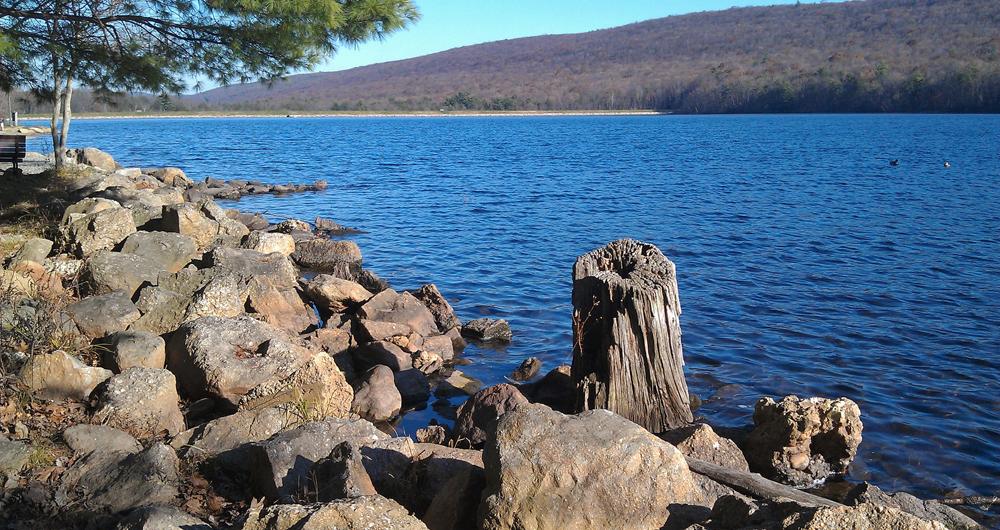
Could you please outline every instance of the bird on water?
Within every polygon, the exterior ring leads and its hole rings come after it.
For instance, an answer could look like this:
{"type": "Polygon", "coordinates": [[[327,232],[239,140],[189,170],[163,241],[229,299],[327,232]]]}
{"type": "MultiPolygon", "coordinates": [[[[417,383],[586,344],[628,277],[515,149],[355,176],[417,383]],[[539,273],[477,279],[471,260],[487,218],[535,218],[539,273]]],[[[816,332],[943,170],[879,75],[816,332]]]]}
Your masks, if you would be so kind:
{"type": "Polygon", "coordinates": [[[892,159],[894,160],[890,161],[890,166],[891,166],[895,167],[899,165],[899,160],[897,159],[892,159]]]}

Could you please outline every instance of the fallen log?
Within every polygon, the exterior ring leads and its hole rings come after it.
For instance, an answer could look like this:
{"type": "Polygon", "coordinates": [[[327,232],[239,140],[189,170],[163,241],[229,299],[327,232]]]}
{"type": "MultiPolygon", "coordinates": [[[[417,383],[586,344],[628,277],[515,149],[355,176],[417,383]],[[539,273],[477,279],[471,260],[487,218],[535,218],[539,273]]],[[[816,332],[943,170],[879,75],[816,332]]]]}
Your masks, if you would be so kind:
{"type": "Polygon", "coordinates": [[[843,505],[834,501],[805,492],[767,479],[758,474],[727,468],[692,457],[686,457],[687,462],[690,470],[731,488],[750,497],[770,501],[789,500],[807,507],[838,507],[843,505]]]}
{"type": "Polygon", "coordinates": [[[674,264],[668,260],[656,246],[631,240],[620,240],[578,258],[573,268],[574,344],[571,375],[576,391],[576,411],[607,409],[656,433],[690,423],[692,416],[684,373],[679,316],[681,311],[674,264]]]}

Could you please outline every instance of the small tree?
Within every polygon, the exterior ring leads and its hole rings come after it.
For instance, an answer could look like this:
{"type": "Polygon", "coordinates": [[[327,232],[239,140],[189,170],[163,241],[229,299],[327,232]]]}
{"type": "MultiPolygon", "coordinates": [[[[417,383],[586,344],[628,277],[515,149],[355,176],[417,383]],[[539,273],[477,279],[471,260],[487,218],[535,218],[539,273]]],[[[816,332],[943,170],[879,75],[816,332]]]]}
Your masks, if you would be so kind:
{"type": "Polygon", "coordinates": [[[0,0],[0,53],[17,57],[35,95],[54,104],[51,120],[53,146],[57,166],[63,165],[71,117],[73,87],[86,86],[102,91],[149,91],[154,93],[181,92],[189,75],[225,84],[258,80],[272,81],[291,72],[311,69],[342,46],[352,46],[370,39],[381,38],[416,21],[420,16],[410,0],[0,0]]]}

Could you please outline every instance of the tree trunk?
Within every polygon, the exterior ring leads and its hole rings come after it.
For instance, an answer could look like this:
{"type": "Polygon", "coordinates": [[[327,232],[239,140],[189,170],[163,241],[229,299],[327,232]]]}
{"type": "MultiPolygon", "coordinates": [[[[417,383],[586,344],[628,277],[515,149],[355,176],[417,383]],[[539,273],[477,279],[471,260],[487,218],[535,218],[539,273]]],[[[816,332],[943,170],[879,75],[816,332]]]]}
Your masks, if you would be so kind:
{"type": "Polygon", "coordinates": [[[60,137],[59,141],[61,150],[64,158],[67,147],[68,134],[71,120],[71,107],[73,91],[73,71],[67,74],[63,96],[62,112],[61,117],[60,137]]]}
{"type": "Polygon", "coordinates": [[[57,74],[54,78],[54,89],[53,108],[50,123],[50,131],[52,140],[54,160],[56,169],[62,168],[64,164],[64,154],[60,149],[60,134],[57,127],[59,119],[62,113],[61,107],[62,101],[60,86],[61,85],[59,76],[57,74]]]}
{"type": "Polygon", "coordinates": [[[702,475],[751,497],[768,501],[791,500],[803,506],[816,507],[838,507],[842,504],[767,479],[758,474],[723,467],[715,464],[690,457],[686,457],[689,468],[692,472],[702,475]]]}
{"type": "Polygon", "coordinates": [[[578,258],[574,266],[573,304],[574,308],[574,342],[572,376],[576,389],[576,410],[608,409],[656,433],[692,422],[688,390],[684,376],[679,315],[681,311],[674,265],[655,246],[631,240],[620,240],[578,258]]]}

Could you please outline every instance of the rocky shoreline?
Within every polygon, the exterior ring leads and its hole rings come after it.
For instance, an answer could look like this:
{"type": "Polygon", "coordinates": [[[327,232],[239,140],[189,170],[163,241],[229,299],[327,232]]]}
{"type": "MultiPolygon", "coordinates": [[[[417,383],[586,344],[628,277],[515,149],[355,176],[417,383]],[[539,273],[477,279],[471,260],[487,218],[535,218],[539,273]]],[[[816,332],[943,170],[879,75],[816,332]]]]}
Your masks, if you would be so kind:
{"type": "Polygon", "coordinates": [[[867,482],[843,488],[803,489],[846,474],[862,439],[861,409],[847,398],[761,398],[747,430],[718,432],[700,420],[655,434],[608,410],[579,411],[571,365],[543,371],[537,359],[527,359],[505,383],[486,387],[458,370],[466,340],[510,342],[513,334],[505,321],[481,319],[463,323],[433,283],[400,293],[364,265],[361,250],[353,241],[329,237],[353,232],[329,220],[271,222],[261,215],[221,208],[213,199],[325,190],[326,182],[280,186],[244,181],[192,180],[178,168],[123,168],[97,148],[71,152],[76,164],[70,178],[49,173],[24,176],[48,220],[38,235],[17,242],[0,269],[0,480],[0,524],[5,528],[213,529],[271,530],[344,528],[517,529],[537,528],[858,529],[981,528],[973,519],[941,502],[881,491],[867,482]],[[436,396],[468,396],[451,425],[429,425],[407,438],[391,427],[407,409],[426,403],[436,396]]]}

